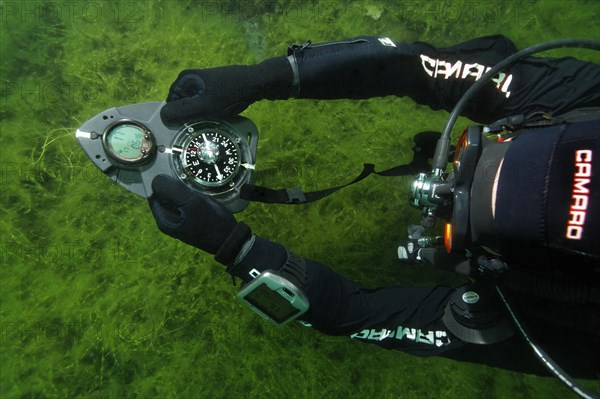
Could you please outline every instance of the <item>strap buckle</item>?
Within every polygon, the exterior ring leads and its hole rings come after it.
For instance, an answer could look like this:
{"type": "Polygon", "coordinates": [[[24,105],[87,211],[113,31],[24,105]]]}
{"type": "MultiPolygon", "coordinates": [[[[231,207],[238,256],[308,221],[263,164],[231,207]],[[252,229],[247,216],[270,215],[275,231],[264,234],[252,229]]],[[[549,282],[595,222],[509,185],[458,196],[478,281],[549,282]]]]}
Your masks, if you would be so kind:
{"type": "Polygon", "coordinates": [[[285,189],[286,193],[288,197],[288,201],[286,201],[286,203],[291,204],[295,204],[302,203],[306,202],[306,198],[303,192],[299,187],[296,187],[292,189],[285,189]]]}

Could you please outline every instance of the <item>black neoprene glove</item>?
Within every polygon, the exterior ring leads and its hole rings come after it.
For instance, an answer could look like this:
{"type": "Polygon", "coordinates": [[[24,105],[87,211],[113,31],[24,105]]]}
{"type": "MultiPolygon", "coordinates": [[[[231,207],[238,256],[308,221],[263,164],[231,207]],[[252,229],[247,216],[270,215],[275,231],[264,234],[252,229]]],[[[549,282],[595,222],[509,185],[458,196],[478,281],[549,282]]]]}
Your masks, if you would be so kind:
{"type": "Polygon", "coordinates": [[[246,66],[236,65],[205,69],[183,70],[170,88],[166,104],[161,111],[161,117],[164,123],[172,125],[181,124],[205,117],[222,117],[239,113],[258,100],[265,99],[273,100],[290,98],[331,99],[360,99],[390,95],[419,97],[423,95],[425,84],[423,80],[424,73],[419,74],[421,61],[410,45],[394,42],[387,38],[361,36],[328,43],[293,45],[288,49],[288,57],[281,56],[264,61],[259,64],[246,66]]]}
{"type": "Polygon", "coordinates": [[[242,246],[251,236],[251,229],[243,223],[238,223],[230,212],[207,196],[193,190],[183,183],[171,177],[164,175],[159,175],[152,182],[153,195],[149,199],[149,205],[158,227],[162,232],[183,242],[212,254],[217,254],[216,260],[225,264],[230,264],[235,258],[242,246]]]}
{"type": "Polygon", "coordinates": [[[263,99],[275,100],[289,98],[292,94],[292,85],[293,73],[289,62],[285,56],[266,60],[256,65],[235,65],[204,69],[185,70],[180,73],[176,81],[172,84],[167,97],[167,104],[161,109],[161,117],[164,123],[173,125],[180,124],[202,117],[222,117],[240,113],[254,102],[263,99]]]}

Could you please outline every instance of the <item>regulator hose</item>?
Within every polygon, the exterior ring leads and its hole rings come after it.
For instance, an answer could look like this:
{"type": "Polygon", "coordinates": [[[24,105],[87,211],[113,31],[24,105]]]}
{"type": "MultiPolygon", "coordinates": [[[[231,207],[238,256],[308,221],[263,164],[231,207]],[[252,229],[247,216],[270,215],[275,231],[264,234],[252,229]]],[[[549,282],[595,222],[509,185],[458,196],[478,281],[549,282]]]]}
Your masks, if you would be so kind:
{"type": "Polygon", "coordinates": [[[453,127],[459,115],[461,114],[468,103],[480,89],[502,70],[512,65],[518,61],[533,54],[553,49],[567,47],[575,47],[591,49],[600,51],[600,41],[591,39],[559,39],[534,45],[514,53],[497,64],[488,71],[465,92],[456,104],[450,114],[447,122],[440,138],[437,143],[436,150],[432,163],[432,168],[434,172],[441,170],[445,170],[449,154],[450,144],[450,135],[453,127]]]}
{"type": "Polygon", "coordinates": [[[531,337],[523,323],[519,320],[501,289],[496,284],[495,288],[503,304],[508,312],[519,332],[546,368],[579,396],[585,399],[599,399],[598,396],[588,392],[575,380],[564,371],[531,337]]]}

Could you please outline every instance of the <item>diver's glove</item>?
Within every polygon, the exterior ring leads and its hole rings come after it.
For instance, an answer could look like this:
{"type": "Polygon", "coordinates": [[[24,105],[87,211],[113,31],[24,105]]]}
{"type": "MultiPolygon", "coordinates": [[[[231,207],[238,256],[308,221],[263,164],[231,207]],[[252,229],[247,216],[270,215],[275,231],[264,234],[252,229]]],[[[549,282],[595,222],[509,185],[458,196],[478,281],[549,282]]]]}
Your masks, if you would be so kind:
{"type": "Polygon", "coordinates": [[[244,244],[251,238],[251,229],[243,223],[236,221],[232,213],[208,197],[193,190],[183,183],[171,177],[164,175],[158,175],[152,182],[153,195],[149,199],[150,208],[160,231],[183,242],[215,255],[215,259],[221,263],[226,264],[232,263],[244,244]]]}
{"type": "Polygon", "coordinates": [[[293,73],[290,63],[286,57],[280,57],[266,60],[256,65],[235,65],[204,69],[185,70],[181,72],[175,82],[171,85],[167,98],[167,104],[161,109],[161,117],[164,123],[172,125],[182,124],[200,117],[222,117],[240,113],[254,102],[263,99],[275,100],[289,98],[292,93],[292,85],[293,73]]]}
{"type": "Polygon", "coordinates": [[[161,117],[164,123],[172,125],[186,123],[202,117],[222,117],[239,113],[256,101],[263,99],[275,100],[292,98],[319,99],[363,99],[391,95],[421,98],[424,92],[426,74],[422,73],[421,60],[412,45],[395,42],[387,38],[363,36],[331,42],[314,44],[309,42],[288,47],[288,57],[282,56],[266,60],[259,64],[246,66],[236,65],[205,69],[183,70],[171,87],[167,99],[167,104],[161,109],[161,117]]]}

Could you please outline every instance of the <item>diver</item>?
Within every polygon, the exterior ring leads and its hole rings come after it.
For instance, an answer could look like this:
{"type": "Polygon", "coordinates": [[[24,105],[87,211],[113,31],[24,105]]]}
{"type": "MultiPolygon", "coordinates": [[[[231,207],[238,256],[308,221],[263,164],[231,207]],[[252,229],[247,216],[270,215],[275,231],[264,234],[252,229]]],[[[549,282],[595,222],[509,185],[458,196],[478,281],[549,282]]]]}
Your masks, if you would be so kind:
{"type": "MultiPolygon", "coordinates": [[[[275,284],[280,276],[290,283],[300,304],[289,309],[264,309],[273,318],[294,319],[326,334],[343,336],[420,356],[434,355],[536,373],[544,373],[510,323],[494,292],[486,287],[486,279],[494,279],[520,299],[519,311],[534,318],[535,332],[558,332],[558,343],[581,356],[566,368],[577,376],[593,378],[599,369],[595,354],[600,353],[599,271],[600,259],[600,182],[597,175],[600,165],[600,65],[569,58],[528,58],[500,73],[471,100],[463,115],[480,124],[502,126],[498,139],[483,148],[473,183],[469,249],[456,255],[420,242],[422,231],[416,228],[399,250],[400,258],[417,262],[429,261],[448,269],[461,269],[473,278],[474,284],[459,288],[394,286],[370,290],[352,282],[315,260],[306,259],[257,234],[214,201],[167,175],[154,178],[149,205],[160,231],[213,255],[230,273],[248,285],[262,277],[275,284]]],[[[451,110],[462,94],[492,66],[518,50],[513,43],[503,36],[488,36],[440,49],[426,43],[405,44],[388,38],[364,36],[320,44],[307,43],[289,46],[288,54],[253,65],[236,65],[182,71],[171,87],[160,115],[166,124],[176,125],[200,117],[221,117],[240,113],[256,101],[292,99],[362,99],[387,96],[406,96],[435,110],[451,110]]],[[[421,157],[431,158],[434,145],[430,140],[416,148],[421,157]]],[[[252,287],[254,306],[259,307],[271,291],[259,293],[258,287],[252,287]]]]}

